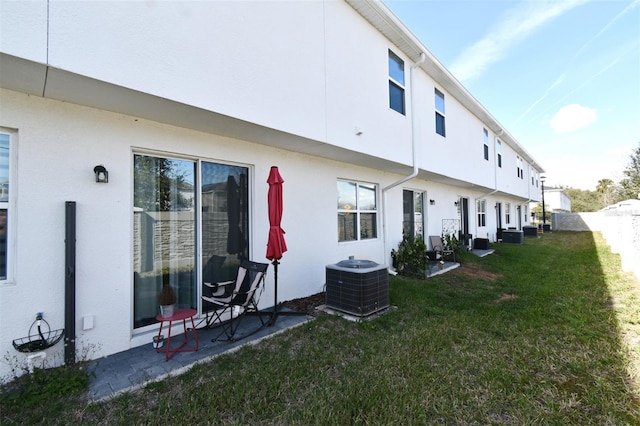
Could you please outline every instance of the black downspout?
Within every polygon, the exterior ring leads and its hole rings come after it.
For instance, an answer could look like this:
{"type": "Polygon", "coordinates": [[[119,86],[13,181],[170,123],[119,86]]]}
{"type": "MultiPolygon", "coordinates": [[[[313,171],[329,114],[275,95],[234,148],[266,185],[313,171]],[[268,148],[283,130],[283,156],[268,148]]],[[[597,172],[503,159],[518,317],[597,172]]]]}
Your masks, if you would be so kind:
{"type": "Polygon", "coordinates": [[[76,201],[67,201],[65,204],[65,298],[65,337],[64,341],[65,353],[64,355],[65,365],[69,366],[75,364],[75,340],[76,336],[75,331],[75,292],[76,242],[76,201]]]}

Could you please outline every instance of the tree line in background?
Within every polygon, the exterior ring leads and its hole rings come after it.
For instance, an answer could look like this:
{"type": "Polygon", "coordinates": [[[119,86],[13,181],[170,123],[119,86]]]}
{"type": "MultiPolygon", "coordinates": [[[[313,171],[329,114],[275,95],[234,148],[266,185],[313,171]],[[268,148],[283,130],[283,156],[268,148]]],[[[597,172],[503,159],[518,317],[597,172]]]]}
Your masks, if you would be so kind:
{"type": "Polygon", "coordinates": [[[595,191],[588,191],[569,188],[565,190],[571,199],[573,212],[597,211],[604,207],[629,199],[636,199],[640,198],[640,143],[632,152],[629,163],[623,173],[623,178],[617,183],[611,179],[607,178],[599,180],[595,191]]]}
{"type": "MultiPolygon", "coordinates": [[[[640,199],[640,142],[630,156],[630,161],[623,173],[623,178],[617,183],[607,177],[599,180],[595,191],[577,189],[560,186],[567,194],[571,200],[571,208],[572,212],[588,212],[597,211],[607,206],[629,199],[640,199]]],[[[541,205],[536,207],[541,212],[541,205]]],[[[549,212],[547,212],[547,217],[550,217],[549,212]]]]}

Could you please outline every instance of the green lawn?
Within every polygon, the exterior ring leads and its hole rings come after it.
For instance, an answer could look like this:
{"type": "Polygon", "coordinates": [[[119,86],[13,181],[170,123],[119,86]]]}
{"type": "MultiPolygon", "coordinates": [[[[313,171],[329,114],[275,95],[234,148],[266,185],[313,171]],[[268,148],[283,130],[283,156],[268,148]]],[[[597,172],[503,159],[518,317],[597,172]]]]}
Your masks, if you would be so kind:
{"type": "Polygon", "coordinates": [[[465,253],[463,267],[425,281],[395,277],[390,280],[392,304],[397,308],[370,322],[354,323],[326,314],[301,327],[199,366],[183,375],[148,385],[145,389],[105,402],[86,406],[78,394],[65,398],[63,408],[49,401],[26,408],[2,398],[0,422],[63,424],[252,424],[268,425],[425,424],[513,424],[640,425],[640,284],[629,274],[621,273],[619,257],[611,253],[599,234],[562,232],[542,235],[540,239],[526,239],[524,245],[495,244],[495,254],[481,259],[465,253]]]}

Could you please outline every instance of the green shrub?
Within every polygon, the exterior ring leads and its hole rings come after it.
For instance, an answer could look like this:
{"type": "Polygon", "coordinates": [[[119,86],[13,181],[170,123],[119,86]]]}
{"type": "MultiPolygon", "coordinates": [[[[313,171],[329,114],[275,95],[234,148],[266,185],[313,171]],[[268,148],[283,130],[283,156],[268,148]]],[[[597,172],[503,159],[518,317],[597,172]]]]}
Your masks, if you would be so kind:
{"type": "Polygon", "coordinates": [[[444,233],[442,237],[443,244],[445,245],[445,249],[449,249],[454,251],[457,257],[461,252],[461,241],[457,239],[454,233],[450,233],[448,234],[444,233]]]}
{"type": "Polygon", "coordinates": [[[428,258],[427,255],[427,247],[422,237],[410,235],[405,233],[402,240],[399,244],[397,250],[392,249],[391,254],[393,262],[393,266],[400,275],[419,278],[425,278],[428,258]]]}

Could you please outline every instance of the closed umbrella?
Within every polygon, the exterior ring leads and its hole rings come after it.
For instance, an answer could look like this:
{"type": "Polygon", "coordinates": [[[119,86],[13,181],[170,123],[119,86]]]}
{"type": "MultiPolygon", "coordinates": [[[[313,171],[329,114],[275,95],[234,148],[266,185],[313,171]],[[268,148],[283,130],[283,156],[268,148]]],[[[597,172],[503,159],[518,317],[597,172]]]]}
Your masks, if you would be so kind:
{"type": "Polygon", "coordinates": [[[268,196],[268,212],[270,225],[267,246],[266,258],[272,261],[274,268],[274,310],[271,322],[272,325],[277,316],[278,304],[277,296],[278,278],[278,270],[279,260],[287,249],[286,243],[284,237],[285,232],[281,227],[281,223],[283,207],[282,184],[284,181],[279,172],[277,166],[272,166],[267,181],[269,185],[268,196]]]}

